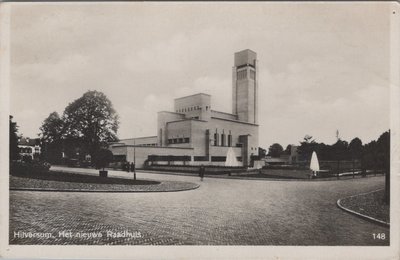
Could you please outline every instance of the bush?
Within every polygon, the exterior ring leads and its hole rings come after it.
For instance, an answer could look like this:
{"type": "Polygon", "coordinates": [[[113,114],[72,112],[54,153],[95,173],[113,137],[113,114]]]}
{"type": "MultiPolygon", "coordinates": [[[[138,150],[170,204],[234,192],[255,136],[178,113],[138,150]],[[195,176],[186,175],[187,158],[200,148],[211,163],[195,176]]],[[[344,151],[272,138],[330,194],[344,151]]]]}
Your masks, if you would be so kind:
{"type": "Polygon", "coordinates": [[[50,168],[50,164],[46,162],[41,162],[35,161],[31,162],[15,161],[10,163],[10,174],[17,175],[34,175],[48,172],[50,168]]]}

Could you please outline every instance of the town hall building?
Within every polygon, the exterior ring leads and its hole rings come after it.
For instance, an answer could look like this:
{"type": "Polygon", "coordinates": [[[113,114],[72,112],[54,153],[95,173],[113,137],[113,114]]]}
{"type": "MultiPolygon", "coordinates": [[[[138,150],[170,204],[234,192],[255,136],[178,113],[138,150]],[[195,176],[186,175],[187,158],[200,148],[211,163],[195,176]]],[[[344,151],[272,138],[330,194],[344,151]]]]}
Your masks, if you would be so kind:
{"type": "Polygon", "coordinates": [[[227,113],[213,110],[211,95],[200,93],[174,99],[174,111],[159,111],[157,117],[157,134],[154,136],[119,140],[119,142],[110,144],[110,149],[117,160],[135,162],[138,168],[150,163],[165,164],[168,159],[168,164],[205,165],[224,165],[228,151],[231,147],[241,166],[249,167],[253,158],[258,155],[258,137],[259,133],[258,116],[258,67],[257,54],[249,49],[235,53],[232,77],[232,113],[227,113]]]}

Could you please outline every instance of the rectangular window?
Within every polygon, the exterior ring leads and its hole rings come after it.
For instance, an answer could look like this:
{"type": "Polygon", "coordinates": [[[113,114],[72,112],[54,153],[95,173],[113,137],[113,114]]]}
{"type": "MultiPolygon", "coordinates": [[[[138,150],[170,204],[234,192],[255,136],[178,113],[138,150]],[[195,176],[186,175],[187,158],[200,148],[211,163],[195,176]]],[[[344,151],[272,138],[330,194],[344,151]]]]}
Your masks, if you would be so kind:
{"type": "Polygon", "coordinates": [[[184,138],[184,143],[189,143],[190,141],[190,139],[188,138],[184,138]]]}
{"type": "Polygon", "coordinates": [[[250,70],[250,78],[254,80],[255,78],[255,71],[254,70],[250,70]]]}
{"type": "Polygon", "coordinates": [[[230,133],[228,136],[228,146],[231,147],[232,145],[232,136],[230,133]]]}
{"type": "Polygon", "coordinates": [[[239,79],[239,80],[247,78],[247,70],[241,70],[243,71],[238,71],[237,74],[237,79],[239,79]]]}
{"type": "Polygon", "coordinates": [[[225,134],[223,134],[225,133],[221,134],[221,146],[225,146],[226,145],[225,142],[225,134]]]}
{"type": "Polygon", "coordinates": [[[214,146],[218,146],[218,133],[215,133],[214,136],[214,146]]]}
{"type": "Polygon", "coordinates": [[[194,161],[208,161],[208,157],[206,156],[194,156],[194,161]]]}
{"type": "Polygon", "coordinates": [[[211,159],[212,162],[225,162],[226,160],[226,156],[212,156],[211,159]]]}

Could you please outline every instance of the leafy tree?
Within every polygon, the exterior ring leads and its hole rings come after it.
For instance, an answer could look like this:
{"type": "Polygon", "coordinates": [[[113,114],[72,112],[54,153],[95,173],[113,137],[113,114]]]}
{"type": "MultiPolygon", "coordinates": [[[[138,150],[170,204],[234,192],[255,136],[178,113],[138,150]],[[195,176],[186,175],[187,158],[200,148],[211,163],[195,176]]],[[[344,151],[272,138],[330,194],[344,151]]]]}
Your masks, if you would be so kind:
{"type": "Polygon", "coordinates": [[[311,160],[311,156],[313,151],[317,151],[318,144],[310,135],[306,135],[298,148],[299,159],[302,161],[309,161],[311,160]]]}
{"type": "Polygon", "coordinates": [[[40,128],[41,132],[39,135],[42,141],[48,143],[53,143],[61,140],[62,139],[63,131],[63,125],[64,127],[63,120],[62,120],[57,112],[52,112],[43,122],[41,127],[40,128]]]}
{"type": "Polygon", "coordinates": [[[361,165],[363,169],[374,169],[376,168],[377,156],[377,142],[374,140],[369,143],[364,145],[362,152],[361,159],[361,165]]]}
{"type": "Polygon", "coordinates": [[[332,154],[335,161],[337,161],[337,173],[339,173],[340,169],[340,162],[349,158],[348,144],[347,142],[340,139],[336,142],[336,143],[332,145],[332,154]]]}
{"type": "Polygon", "coordinates": [[[10,161],[19,159],[18,139],[18,127],[16,123],[12,121],[13,117],[13,116],[10,115],[9,118],[9,157],[10,161]]]}
{"type": "Polygon", "coordinates": [[[109,165],[109,163],[113,161],[113,154],[110,150],[102,148],[101,148],[95,153],[94,162],[96,169],[103,169],[109,165]]]}
{"type": "Polygon", "coordinates": [[[266,154],[266,149],[264,149],[260,147],[257,149],[259,150],[258,155],[259,153],[259,158],[265,158],[265,157],[267,153],[266,154]]]}
{"type": "Polygon", "coordinates": [[[52,112],[43,122],[40,128],[41,132],[39,135],[41,139],[42,147],[42,157],[47,161],[54,163],[59,163],[61,160],[63,140],[63,136],[64,124],[62,120],[57,112],[52,112]]]}
{"type": "Polygon", "coordinates": [[[290,155],[291,153],[291,149],[292,145],[288,144],[290,145],[287,145],[286,149],[281,153],[283,154],[290,155]]]}
{"type": "Polygon", "coordinates": [[[348,146],[351,157],[354,160],[359,160],[361,157],[362,150],[363,148],[362,142],[359,138],[355,137],[350,143],[349,146],[348,146]]]}
{"type": "Polygon", "coordinates": [[[283,151],[283,147],[279,144],[277,143],[272,144],[269,148],[269,150],[268,155],[275,158],[281,157],[279,156],[281,155],[283,151]]]}
{"type": "Polygon", "coordinates": [[[65,127],[65,135],[66,139],[78,140],[78,142],[81,146],[82,153],[89,153],[93,158],[95,153],[103,146],[104,146],[109,142],[118,140],[116,136],[119,124],[118,116],[110,100],[102,92],[94,91],[88,91],[80,98],[74,101],[67,106],[62,117],[65,127]]]}
{"type": "Polygon", "coordinates": [[[385,132],[378,138],[377,143],[378,162],[380,162],[380,167],[385,173],[385,203],[390,204],[390,130],[385,132]]]}

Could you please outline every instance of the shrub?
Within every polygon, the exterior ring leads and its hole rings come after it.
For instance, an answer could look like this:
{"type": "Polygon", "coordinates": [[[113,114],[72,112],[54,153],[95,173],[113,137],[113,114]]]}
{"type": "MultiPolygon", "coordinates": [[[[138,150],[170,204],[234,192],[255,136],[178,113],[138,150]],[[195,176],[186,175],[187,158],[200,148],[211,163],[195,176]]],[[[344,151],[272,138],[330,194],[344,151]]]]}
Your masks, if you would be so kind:
{"type": "Polygon", "coordinates": [[[48,172],[50,168],[51,165],[49,163],[45,162],[34,161],[32,162],[15,161],[10,164],[10,174],[21,175],[35,175],[48,172]]]}

